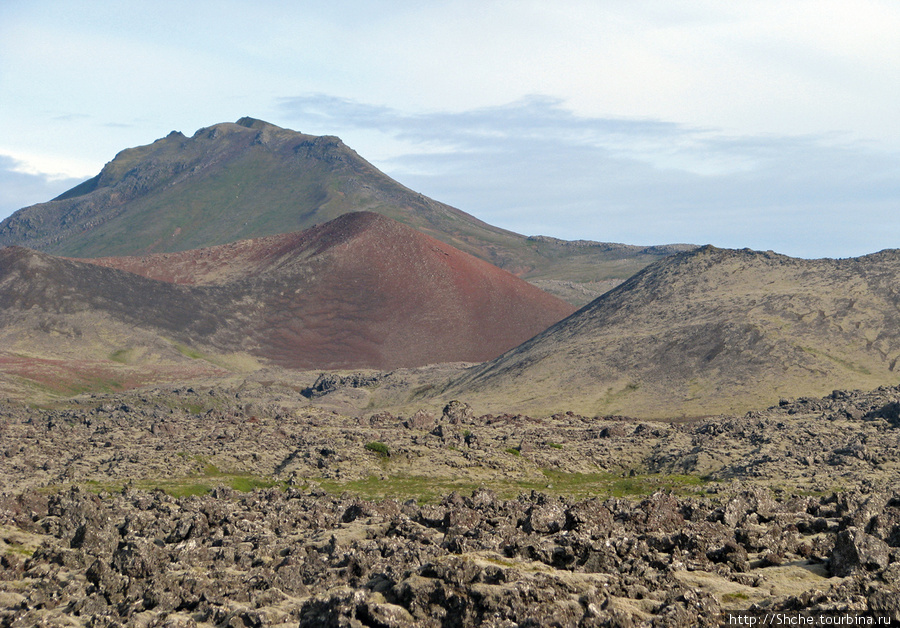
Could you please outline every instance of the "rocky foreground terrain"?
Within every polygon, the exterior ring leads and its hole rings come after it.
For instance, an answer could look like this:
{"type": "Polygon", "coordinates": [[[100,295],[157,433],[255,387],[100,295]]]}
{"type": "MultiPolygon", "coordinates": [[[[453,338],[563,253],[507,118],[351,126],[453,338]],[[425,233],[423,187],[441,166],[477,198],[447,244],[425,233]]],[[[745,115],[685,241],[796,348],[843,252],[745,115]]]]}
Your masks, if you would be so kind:
{"type": "Polygon", "coordinates": [[[476,415],[464,403],[449,402],[442,413],[346,416],[315,407],[315,391],[261,386],[142,390],[120,395],[86,395],[45,409],[0,403],[0,626],[673,626],[718,625],[732,614],[833,613],[900,619],[900,388],[836,392],[822,399],[783,400],[778,406],[744,416],[655,423],[619,417],[476,415]]]}

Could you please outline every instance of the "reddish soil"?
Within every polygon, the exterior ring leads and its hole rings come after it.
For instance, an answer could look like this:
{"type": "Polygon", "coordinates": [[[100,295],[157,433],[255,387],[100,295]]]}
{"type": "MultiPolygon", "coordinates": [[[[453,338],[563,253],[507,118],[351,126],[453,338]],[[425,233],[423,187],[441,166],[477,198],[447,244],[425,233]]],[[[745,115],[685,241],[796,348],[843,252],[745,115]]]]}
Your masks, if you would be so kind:
{"type": "MultiPolygon", "coordinates": [[[[442,362],[489,360],[516,346],[573,312],[575,308],[502,270],[388,218],[370,212],[356,212],[303,232],[249,240],[200,250],[148,256],[65,261],[47,256],[39,268],[52,268],[54,258],[64,270],[68,299],[79,299],[78,291],[104,290],[103,295],[85,295],[90,307],[100,307],[133,324],[155,327],[182,336],[184,342],[200,342],[222,350],[245,350],[291,368],[395,368],[442,362]],[[124,270],[141,276],[108,270],[124,270]]],[[[52,311],[59,299],[28,297],[29,307],[36,303],[52,311]]]]}
{"type": "Polygon", "coordinates": [[[324,363],[332,367],[348,367],[360,361],[371,367],[388,368],[454,361],[484,361],[511,349],[574,311],[574,307],[487,263],[376,213],[348,214],[310,232],[272,275],[273,290],[264,317],[269,347],[266,353],[283,364],[294,363],[310,368],[324,363]]]}

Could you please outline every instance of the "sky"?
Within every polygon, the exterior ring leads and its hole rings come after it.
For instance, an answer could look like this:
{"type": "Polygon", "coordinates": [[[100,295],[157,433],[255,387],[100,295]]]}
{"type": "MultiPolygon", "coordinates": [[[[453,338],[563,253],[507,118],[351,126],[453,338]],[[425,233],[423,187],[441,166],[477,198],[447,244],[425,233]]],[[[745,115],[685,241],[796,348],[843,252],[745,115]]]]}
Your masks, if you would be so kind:
{"type": "Polygon", "coordinates": [[[900,4],[892,0],[720,0],[392,1],[212,1],[0,0],[0,219],[25,206],[46,201],[95,174],[122,149],[150,143],[176,129],[190,136],[199,128],[248,116],[306,133],[336,135],[374,165],[408,187],[494,224],[524,234],[647,245],[679,242],[774,251],[800,257],[851,257],[900,245],[900,4]]]}

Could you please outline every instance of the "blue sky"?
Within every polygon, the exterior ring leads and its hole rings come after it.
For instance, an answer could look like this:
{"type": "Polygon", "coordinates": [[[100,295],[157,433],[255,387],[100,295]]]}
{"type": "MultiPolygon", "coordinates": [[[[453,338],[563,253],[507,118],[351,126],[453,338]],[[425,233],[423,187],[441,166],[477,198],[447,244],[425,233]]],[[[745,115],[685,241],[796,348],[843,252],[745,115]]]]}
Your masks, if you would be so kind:
{"type": "Polygon", "coordinates": [[[895,121],[900,92],[900,5],[894,2],[859,1],[592,1],[274,2],[120,2],[65,0],[3,0],[0,4],[0,219],[21,207],[46,200],[99,171],[121,149],[151,142],[173,130],[185,132],[248,115],[307,133],[337,135],[368,160],[409,187],[460,208],[488,222],[529,235],[647,244],[682,242],[771,250],[803,257],[848,257],[900,246],[900,123],[895,121]]]}

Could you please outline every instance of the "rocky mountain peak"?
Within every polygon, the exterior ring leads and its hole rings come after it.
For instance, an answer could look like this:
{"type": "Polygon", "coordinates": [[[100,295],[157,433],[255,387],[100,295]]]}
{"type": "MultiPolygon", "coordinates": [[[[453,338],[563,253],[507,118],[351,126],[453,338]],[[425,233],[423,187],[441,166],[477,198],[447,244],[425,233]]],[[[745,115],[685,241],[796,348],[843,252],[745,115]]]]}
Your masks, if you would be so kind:
{"type": "Polygon", "coordinates": [[[235,124],[249,129],[260,130],[268,129],[282,131],[287,130],[265,121],[248,116],[244,116],[237,120],[235,124]]]}

